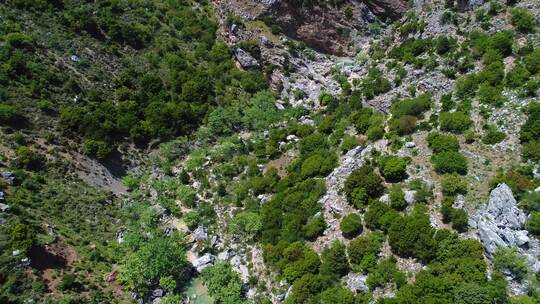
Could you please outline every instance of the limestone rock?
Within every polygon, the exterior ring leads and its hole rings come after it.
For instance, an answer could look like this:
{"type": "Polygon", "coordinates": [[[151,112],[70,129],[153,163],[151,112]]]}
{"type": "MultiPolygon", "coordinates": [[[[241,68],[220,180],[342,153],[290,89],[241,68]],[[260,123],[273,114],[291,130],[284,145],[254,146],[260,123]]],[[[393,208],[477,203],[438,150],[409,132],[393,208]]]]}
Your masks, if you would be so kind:
{"type": "Polygon", "coordinates": [[[15,182],[15,177],[13,173],[12,172],[4,171],[5,172],[0,172],[0,178],[7,182],[9,185],[13,185],[15,182]]]}
{"type": "Polygon", "coordinates": [[[346,278],[346,283],[349,289],[353,290],[351,291],[365,292],[369,291],[369,287],[367,285],[367,276],[362,274],[354,273],[349,273],[346,278]]]}
{"type": "MultiPolygon", "coordinates": [[[[487,206],[477,211],[477,214],[469,220],[470,226],[478,228],[478,235],[484,247],[487,257],[492,259],[497,249],[501,247],[512,248],[517,248],[519,254],[523,255],[527,259],[530,271],[534,273],[540,270],[540,262],[538,258],[540,254],[540,242],[536,239],[528,235],[528,231],[523,228],[527,219],[525,213],[517,207],[517,203],[510,188],[505,184],[500,184],[491,192],[487,206]]],[[[510,292],[515,295],[522,294],[526,287],[522,282],[517,282],[509,278],[510,292]]]]}
{"type": "Polygon", "coordinates": [[[207,267],[213,265],[215,258],[214,256],[209,253],[207,253],[197,259],[193,262],[193,266],[195,267],[198,272],[200,272],[207,267]]]}
{"type": "Polygon", "coordinates": [[[414,190],[406,190],[408,191],[404,191],[404,198],[408,205],[412,205],[413,204],[416,202],[415,195],[416,197],[416,191],[414,190]]]}
{"type": "Polygon", "coordinates": [[[194,232],[194,237],[196,241],[204,241],[208,239],[208,236],[206,228],[202,226],[198,226],[194,232]]]}
{"type": "Polygon", "coordinates": [[[235,50],[235,56],[237,60],[242,67],[242,68],[247,69],[259,67],[259,64],[256,59],[247,52],[239,48],[235,50]]]}
{"type": "Polygon", "coordinates": [[[10,206],[6,204],[2,203],[0,203],[0,211],[3,212],[8,212],[10,210],[10,206]]]}

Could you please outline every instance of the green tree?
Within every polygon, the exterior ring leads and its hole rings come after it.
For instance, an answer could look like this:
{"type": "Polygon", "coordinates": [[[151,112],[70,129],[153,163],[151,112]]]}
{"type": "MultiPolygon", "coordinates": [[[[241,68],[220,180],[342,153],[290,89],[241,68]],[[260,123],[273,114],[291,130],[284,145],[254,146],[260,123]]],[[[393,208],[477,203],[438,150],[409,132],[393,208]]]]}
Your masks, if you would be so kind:
{"type": "Polygon", "coordinates": [[[468,168],[467,170],[468,161],[461,153],[453,151],[447,151],[449,152],[444,152],[433,155],[431,159],[432,162],[436,171],[441,174],[450,173],[450,174],[455,173],[461,174],[463,175],[467,174],[468,168]]]}
{"type": "Polygon", "coordinates": [[[338,241],[334,241],[330,246],[323,251],[321,255],[320,275],[332,277],[337,279],[347,274],[349,270],[349,265],[346,253],[346,247],[342,243],[338,241]]]}
{"type": "Polygon", "coordinates": [[[353,171],[347,178],[344,185],[344,189],[347,196],[349,202],[352,202],[352,195],[355,190],[359,188],[363,188],[369,197],[374,198],[380,196],[384,190],[383,179],[374,171],[373,167],[365,165],[353,171]]]}
{"type": "Polygon", "coordinates": [[[460,176],[456,174],[444,174],[441,183],[443,194],[448,195],[465,194],[467,191],[467,182],[460,176]]]}
{"type": "Polygon", "coordinates": [[[527,9],[523,8],[514,8],[511,12],[511,22],[514,27],[519,31],[525,33],[533,32],[537,26],[537,22],[534,16],[527,9]]]}
{"type": "Polygon", "coordinates": [[[334,304],[338,303],[343,304],[355,304],[354,294],[348,288],[340,287],[334,287],[325,290],[322,292],[317,303],[324,304],[334,304]]]}
{"type": "Polygon", "coordinates": [[[361,217],[357,214],[356,213],[352,213],[343,217],[343,218],[340,223],[340,228],[344,236],[349,237],[353,237],[361,233],[363,228],[362,223],[361,217]]]}
{"type": "Polygon", "coordinates": [[[392,187],[389,192],[390,204],[391,207],[397,210],[403,210],[407,206],[407,202],[405,200],[404,195],[405,195],[401,187],[397,186],[398,187],[392,187]]]}
{"type": "Polygon", "coordinates": [[[428,146],[432,149],[434,153],[437,153],[449,151],[458,151],[460,146],[458,141],[456,137],[451,135],[446,135],[436,132],[430,132],[427,138],[428,146]]]}
{"type": "Polygon", "coordinates": [[[457,287],[454,291],[454,303],[459,304],[479,304],[490,303],[493,301],[490,297],[490,293],[485,286],[483,286],[477,283],[464,283],[457,287]]]}
{"type": "Polygon", "coordinates": [[[321,215],[317,216],[311,217],[303,227],[304,233],[307,239],[310,240],[314,240],[318,237],[322,235],[327,226],[323,216],[321,215]]]}
{"type": "Polygon", "coordinates": [[[183,241],[179,236],[165,238],[155,237],[141,243],[138,248],[128,253],[125,259],[123,268],[121,270],[121,280],[125,282],[130,288],[139,291],[146,291],[152,283],[157,283],[160,278],[170,276],[177,279],[181,279],[181,275],[188,266],[183,241]]]}
{"type": "Polygon", "coordinates": [[[527,230],[533,234],[538,235],[540,235],[540,212],[538,211],[532,211],[529,215],[529,217],[527,223],[527,230]]]}
{"type": "Polygon", "coordinates": [[[231,220],[228,225],[229,232],[235,235],[250,239],[256,236],[262,228],[261,216],[257,213],[248,211],[244,211],[235,215],[231,220]]]}
{"type": "Polygon", "coordinates": [[[406,168],[409,161],[408,159],[395,156],[387,156],[379,158],[380,167],[382,174],[388,182],[389,181],[394,182],[402,180],[406,177],[406,168]]]}
{"type": "Polygon", "coordinates": [[[244,117],[243,119],[246,126],[256,130],[260,130],[268,128],[272,124],[277,122],[280,118],[280,113],[277,109],[275,105],[275,98],[271,92],[267,91],[263,91],[256,94],[250,101],[250,105],[244,112],[244,117]]]}
{"type": "Polygon", "coordinates": [[[209,294],[219,303],[241,304],[246,302],[242,298],[242,282],[238,273],[234,271],[228,263],[221,262],[204,269],[201,274],[203,280],[208,289],[209,294]]]}
{"type": "Polygon", "coordinates": [[[440,126],[441,130],[456,133],[461,133],[467,130],[471,126],[472,122],[468,114],[461,112],[442,112],[439,117],[440,126]]]}
{"type": "Polygon", "coordinates": [[[359,270],[365,272],[372,267],[375,266],[378,259],[378,255],[382,247],[384,239],[384,235],[379,232],[371,232],[365,236],[360,236],[351,241],[348,246],[347,251],[353,270],[359,270]]]}

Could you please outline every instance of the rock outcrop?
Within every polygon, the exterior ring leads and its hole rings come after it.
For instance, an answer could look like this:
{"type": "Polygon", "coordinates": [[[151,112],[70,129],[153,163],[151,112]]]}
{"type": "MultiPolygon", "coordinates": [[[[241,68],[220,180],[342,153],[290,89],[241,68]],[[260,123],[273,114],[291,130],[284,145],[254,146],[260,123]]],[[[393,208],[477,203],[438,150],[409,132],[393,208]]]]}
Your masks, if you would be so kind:
{"type": "MultiPolygon", "coordinates": [[[[526,214],[519,208],[510,188],[505,184],[499,184],[496,188],[492,190],[489,199],[487,206],[477,211],[477,213],[469,222],[470,226],[477,228],[479,237],[484,247],[487,257],[491,259],[494,255],[498,248],[504,247],[511,248],[517,248],[519,253],[525,257],[528,261],[530,270],[534,273],[540,270],[540,261],[537,259],[540,254],[540,242],[533,237],[529,237],[528,232],[524,228],[527,218],[526,214]]],[[[512,287],[512,290],[516,293],[526,288],[512,287]]]]}
{"type": "Polygon", "coordinates": [[[202,256],[198,258],[192,263],[194,267],[195,269],[196,267],[197,272],[201,272],[203,270],[207,267],[212,266],[215,260],[215,256],[214,256],[209,253],[207,253],[202,256]]]}
{"type": "Polygon", "coordinates": [[[299,1],[287,0],[265,0],[261,1],[249,0],[230,0],[226,1],[218,1],[218,6],[222,12],[238,16],[246,20],[251,20],[263,17],[270,17],[280,27],[284,34],[295,39],[303,42],[310,47],[325,53],[337,55],[348,55],[356,48],[362,46],[363,42],[357,40],[369,33],[369,24],[378,22],[376,17],[383,19],[398,19],[405,13],[408,7],[408,2],[404,0],[347,0],[336,6],[329,3],[317,4],[299,1]]]}
{"type": "Polygon", "coordinates": [[[249,69],[259,67],[259,65],[256,59],[247,52],[239,48],[235,50],[235,56],[240,65],[245,69],[249,69]]]}
{"type": "Polygon", "coordinates": [[[392,19],[397,19],[401,17],[407,10],[408,6],[408,2],[403,0],[364,0],[363,2],[367,5],[373,14],[380,17],[384,17],[392,19]]]}
{"type": "Polygon", "coordinates": [[[519,247],[527,245],[530,241],[527,230],[522,229],[527,219],[525,213],[517,207],[517,203],[510,188],[505,184],[499,184],[496,188],[492,190],[487,206],[477,212],[476,216],[473,223],[477,228],[480,239],[484,245],[487,255],[492,256],[499,247],[519,247]]]}
{"type": "Polygon", "coordinates": [[[324,235],[320,237],[313,243],[313,247],[316,251],[320,252],[335,240],[340,240],[346,242],[345,238],[342,235],[338,220],[335,215],[344,215],[355,211],[351,206],[350,206],[341,190],[347,177],[356,169],[362,166],[373,149],[373,146],[369,145],[365,147],[359,146],[347,152],[340,160],[340,164],[326,179],[326,186],[327,190],[324,196],[320,198],[318,202],[322,207],[325,220],[328,226],[324,233],[324,235]]]}

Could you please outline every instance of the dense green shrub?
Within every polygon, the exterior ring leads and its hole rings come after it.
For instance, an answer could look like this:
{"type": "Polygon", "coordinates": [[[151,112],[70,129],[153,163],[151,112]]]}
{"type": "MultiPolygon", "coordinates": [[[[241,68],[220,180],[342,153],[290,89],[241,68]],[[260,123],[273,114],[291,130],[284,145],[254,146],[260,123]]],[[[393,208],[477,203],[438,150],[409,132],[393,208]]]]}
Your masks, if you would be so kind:
{"type": "Polygon", "coordinates": [[[322,292],[319,298],[318,303],[323,304],[330,304],[337,303],[348,304],[352,304],[359,303],[355,299],[354,295],[351,290],[345,287],[335,287],[326,289],[322,292]]]}
{"type": "Polygon", "coordinates": [[[460,232],[465,232],[468,228],[468,213],[464,209],[454,208],[453,205],[454,201],[453,198],[445,198],[442,203],[441,209],[441,213],[443,217],[443,223],[452,223],[452,228],[460,232]]]}
{"type": "Polygon", "coordinates": [[[301,155],[308,155],[319,150],[328,150],[329,146],[327,139],[327,137],[323,134],[316,132],[301,139],[299,143],[299,147],[301,155]]]}
{"type": "Polygon", "coordinates": [[[527,69],[531,74],[536,74],[539,70],[540,72],[540,48],[535,48],[530,54],[526,55],[523,59],[524,64],[527,69]]]}
{"type": "Polygon", "coordinates": [[[347,251],[351,264],[353,270],[356,270],[364,272],[376,265],[378,259],[378,255],[382,247],[384,239],[384,235],[379,232],[370,232],[368,235],[362,236],[356,238],[350,242],[347,251]]]}
{"type": "Polygon", "coordinates": [[[404,195],[405,195],[401,187],[397,186],[398,187],[393,187],[389,189],[389,193],[390,205],[393,208],[397,210],[401,210],[405,209],[406,206],[407,208],[407,203],[405,200],[404,195]]]}
{"type": "Polygon", "coordinates": [[[356,137],[349,135],[345,135],[343,138],[341,145],[341,151],[344,153],[358,146],[360,142],[359,141],[356,137]]]}
{"type": "Polygon", "coordinates": [[[362,80],[361,84],[362,90],[361,88],[362,93],[367,99],[371,99],[381,94],[388,92],[391,88],[391,84],[389,80],[385,78],[383,72],[376,68],[369,68],[368,74],[366,78],[362,80]]]}
{"type": "Polygon", "coordinates": [[[234,271],[228,263],[221,262],[209,267],[205,268],[201,274],[203,280],[208,288],[209,294],[217,301],[223,303],[230,303],[239,304],[244,303],[242,293],[242,282],[238,273],[234,271]]]}
{"type": "Polygon", "coordinates": [[[179,276],[185,271],[188,264],[185,254],[185,249],[179,236],[166,238],[158,237],[148,240],[139,244],[140,247],[135,249],[126,256],[124,265],[121,272],[121,280],[127,284],[131,288],[138,291],[145,291],[148,287],[148,282],[158,282],[161,277],[171,276],[178,279],[182,279],[179,276]]]}
{"type": "Polygon", "coordinates": [[[477,96],[480,102],[486,104],[492,105],[497,107],[501,106],[506,102],[506,98],[502,94],[502,87],[495,87],[488,84],[483,84],[478,87],[477,96]]]}
{"type": "Polygon", "coordinates": [[[526,111],[528,118],[524,125],[522,126],[520,134],[521,140],[523,142],[527,142],[537,140],[540,136],[540,103],[530,103],[526,111]]]}
{"type": "Polygon", "coordinates": [[[292,286],[292,291],[289,297],[283,302],[286,304],[304,303],[307,301],[311,301],[315,295],[317,295],[323,288],[323,280],[321,276],[312,274],[306,274],[299,279],[294,282],[292,286]]]}
{"type": "Polygon", "coordinates": [[[297,182],[286,187],[287,180],[281,182],[277,187],[282,189],[275,193],[272,199],[264,204],[260,212],[262,218],[263,228],[261,232],[261,239],[263,243],[276,243],[280,240],[284,240],[292,242],[305,238],[303,227],[309,218],[313,216],[320,210],[320,205],[316,202],[326,192],[324,180],[318,179],[308,179],[301,182],[297,182]]]}
{"type": "Polygon", "coordinates": [[[386,180],[389,181],[394,182],[402,180],[407,176],[406,172],[406,168],[409,162],[408,158],[402,158],[395,156],[384,156],[379,159],[379,167],[380,171],[386,180]]]}
{"type": "Polygon", "coordinates": [[[443,194],[448,195],[465,194],[467,191],[467,184],[466,180],[462,177],[456,174],[444,174],[441,183],[443,194]]]}
{"type": "Polygon", "coordinates": [[[312,155],[303,161],[301,168],[301,174],[303,178],[306,178],[318,176],[325,176],[329,174],[334,168],[337,164],[337,156],[333,153],[326,151],[325,155],[317,153],[312,155]]]}
{"type": "Polygon", "coordinates": [[[454,209],[452,215],[452,228],[460,232],[465,232],[468,228],[468,213],[463,209],[454,209]]]}
{"type": "Polygon", "coordinates": [[[353,114],[352,119],[356,128],[356,129],[359,133],[363,134],[367,131],[371,124],[370,125],[370,120],[374,113],[374,111],[370,108],[363,108],[353,114]]]}
{"type": "Polygon", "coordinates": [[[432,43],[430,39],[407,39],[398,46],[391,49],[389,53],[389,56],[394,59],[397,59],[409,64],[419,64],[418,56],[427,51],[431,48],[432,43]]]}
{"type": "Polygon", "coordinates": [[[349,202],[355,207],[359,209],[362,209],[366,207],[370,198],[366,190],[365,189],[360,187],[361,188],[355,188],[351,194],[350,197],[349,202]]]}
{"type": "Polygon", "coordinates": [[[527,109],[526,113],[528,116],[527,120],[521,128],[520,135],[520,139],[523,145],[523,153],[526,158],[533,159],[539,159],[540,155],[540,145],[538,139],[540,136],[540,103],[530,103],[527,109]]]}
{"type": "Polygon", "coordinates": [[[533,32],[537,26],[537,22],[534,16],[527,9],[523,8],[514,8],[511,12],[511,22],[514,27],[519,31],[524,33],[533,32]]]}
{"type": "Polygon", "coordinates": [[[495,50],[499,52],[502,56],[509,56],[512,52],[512,46],[514,39],[513,34],[508,31],[499,31],[494,34],[490,35],[484,33],[478,32],[472,32],[470,35],[471,43],[475,50],[483,54],[489,50],[495,50]]]}
{"type": "Polygon", "coordinates": [[[362,223],[361,217],[357,214],[356,213],[352,213],[343,217],[343,218],[340,223],[340,228],[344,236],[349,237],[353,237],[361,233],[363,228],[362,223]]]}
{"type": "Polygon", "coordinates": [[[373,290],[378,287],[384,287],[387,285],[385,284],[394,283],[397,289],[406,284],[406,277],[405,273],[399,271],[397,267],[395,258],[392,257],[381,261],[375,267],[371,269],[368,275],[366,282],[369,288],[373,290]]]}
{"type": "Polygon", "coordinates": [[[84,141],[83,139],[82,149],[83,153],[87,155],[92,156],[100,160],[104,159],[108,156],[110,155],[113,150],[113,148],[109,143],[102,141],[90,139],[85,139],[84,141]]]}
{"type": "Polygon", "coordinates": [[[447,135],[436,132],[430,132],[427,137],[428,146],[432,149],[434,153],[446,152],[447,151],[458,151],[460,146],[458,141],[456,137],[451,135],[447,135]]]}
{"type": "Polygon", "coordinates": [[[19,125],[23,122],[23,118],[20,112],[15,106],[4,104],[0,104],[0,123],[2,124],[19,125]]]}
{"type": "Polygon", "coordinates": [[[485,134],[481,141],[485,144],[491,145],[496,144],[502,141],[506,138],[506,134],[503,132],[498,131],[494,126],[487,126],[485,134]]]}
{"type": "Polygon", "coordinates": [[[234,235],[240,236],[244,238],[252,238],[256,236],[262,228],[261,218],[258,213],[253,212],[246,211],[238,213],[234,216],[228,224],[228,228],[230,232],[234,235]]]}
{"type": "Polygon", "coordinates": [[[9,244],[10,244],[13,250],[19,250],[23,253],[25,253],[36,243],[37,239],[37,232],[35,228],[30,225],[23,223],[12,223],[7,227],[6,236],[9,240],[9,244]]]}
{"type": "Polygon", "coordinates": [[[457,173],[463,175],[467,174],[467,169],[468,161],[461,153],[453,151],[446,151],[448,152],[443,152],[435,154],[432,156],[431,160],[433,164],[436,171],[441,174],[450,173],[457,173]]]}
{"type": "Polygon", "coordinates": [[[455,38],[451,37],[444,36],[440,36],[435,39],[435,49],[438,54],[441,55],[447,54],[448,52],[452,51],[457,48],[457,41],[455,38]]]}
{"type": "Polygon", "coordinates": [[[503,272],[509,271],[515,279],[522,280],[527,275],[528,269],[528,263],[525,257],[519,254],[516,248],[511,248],[501,247],[497,249],[494,255],[493,261],[495,269],[498,271],[503,272]]]}
{"type": "Polygon", "coordinates": [[[402,217],[395,218],[388,232],[389,242],[393,252],[404,257],[415,257],[425,262],[429,261],[435,257],[435,253],[432,249],[436,247],[436,242],[433,238],[434,230],[431,228],[429,219],[424,208],[420,208],[417,206],[410,215],[402,217]]]}
{"type": "Polygon", "coordinates": [[[502,84],[505,77],[505,72],[504,65],[502,61],[495,61],[486,66],[483,70],[479,72],[475,78],[478,82],[482,83],[486,83],[490,85],[495,86],[502,84]]]}
{"type": "Polygon", "coordinates": [[[463,98],[468,97],[472,97],[475,93],[478,87],[478,80],[476,75],[475,74],[471,74],[459,78],[456,82],[455,87],[455,92],[457,97],[463,98]]]}
{"type": "Polygon", "coordinates": [[[539,211],[540,213],[540,192],[532,192],[524,195],[522,199],[521,204],[523,208],[529,211],[539,211]]]}
{"type": "Polygon", "coordinates": [[[384,190],[383,179],[374,171],[373,167],[365,165],[353,171],[347,178],[344,184],[344,190],[347,196],[349,202],[353,202],[353,194],[355,190],[360,188],[365,190],[365,193],[371,198],[375,198],[380,196],[384,190]]]}
{"type": "Polygon", "coordinates": [[[320,271],[321,275],[326,276],[332,277],[338,279],[347,274],[349,270],[349,264],[346,253],[346,247],[340,241],[335,241],[321,253],[321,262],[320,271]]]}
{"type": "Polygon", "coordinates": [[[532,211],[529,215],[529,217],[527,221],[527,230],[531,233],[535,235],[540,235],[540,212],[538,211],[532,211]]]}
{"type": "Polygon", "coordinates": [[[17,167],[23,169],[37,171],[43,169],[46,161],[45,157],[30,148],[25,146],[22,146],[17,149],[16,154],[17,157],[14,162],[17,167]]]}
{"type": "Polygon", "coordinates": [[[439,118],[441,130],[456,133],[461,133],[467,130],[472,124],[472,122],[468,114],[461,112],[442,112],[439,118]]]}
{"type": "Polygon", "coordinates": [[[423,94],[415,98],[401,100],[395,101],[392,105],[391,112],[393,116],[397,118],[406,115],[420,117],[422,113],[430,109],[432,102],[430,94],[423,94]]]}
{"type": "Polygon", "coordinates": [[[289,243],[285,241],[279,241],[276,245],[266,244],[264,248],[264,258],[267,265],[271,267],[281,274],[283,278],[289,282],[293,282],[306,274],[314,274],[318,272],[320,264],[319,256],[309,247],[299,242],[289,243]]]}
{"type": "Polygon", "coordinates": [[[524,86],[527,82],[531,76],[530,73],[524,65],[520,63],[518,63],[513,67],[511,71],[508,72],[506,76],[505,81],[506,86],[507,86],[511,88],[518,88],[524,86]]]}
{"type": "Polygon", "coordinates": [[[417,118],[413,116],[406,115],[398,118],[392,118],[389,123],[390,128],[391,130],[396,132],[400,135],[405,135],[412,134],[416,130],[416,126],[417,118]]]}
{"type": "Polygon", "coordinates": [[[313,216],[315,217],[311,217],[303,227],[304,233],[307,239],[309,240],[313,240],[322,235],[327,226],[323,216],[313,216]]]}
{"type": "Polygon", "coordinates": [[[540,160],[540,141],[533,141],[531,142],[527,142],[522,144],[523,150],[522,148],[523,156],[528,159],[537,161],[540,160]]]}

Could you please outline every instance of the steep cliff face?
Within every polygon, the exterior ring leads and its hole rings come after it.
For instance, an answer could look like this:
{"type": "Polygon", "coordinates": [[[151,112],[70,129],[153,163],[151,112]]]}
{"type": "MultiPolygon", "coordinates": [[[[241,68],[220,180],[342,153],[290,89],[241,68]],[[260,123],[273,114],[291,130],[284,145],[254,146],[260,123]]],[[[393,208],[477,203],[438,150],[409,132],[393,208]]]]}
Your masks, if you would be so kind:
{"type": "Polygon", "coordinates": [[[321,4],[312,2],[293,0],[266,0],[262,1],[246,0],[220,1],[230,13],[245,19],[254,19],[262,17],[271,17],[282,29],[287,36],[304,42],[310,47],[322,52],[337,55],[348,55],[356,46],[357,37],[366,35],[370,23],[377,22],[376,18],[383,19],[396,19],[401,17],[407,9],[407,1],[401,0],[346,0],[341,4],[337,6],[325,3],[321,4]]]}
{"type": "Polygon", "coordinates": [[[349,39],[352,31],[359,30],[366,27],[366,21],[360,6],[358,3],[350,3],[348,17],[347,16],[344,9],[328,6],[299,7],[292,1],[282,1],[271,13],[286,35],[293,38],[304,42],[309,46],[317,50],[327,53],[339,55],[343,55],[347,53],[349,49],[349,39]]]}
{"type": "Polygon", "coordinates": [[[362,0],[369,8],[373,14],[380,17],[384,17],[392,19],[397,19],[401,17],[406,11],[408,7],[407,1],[401,0],[362,0]]]}

